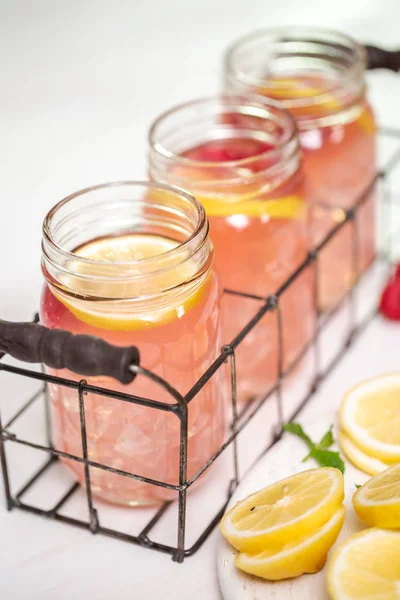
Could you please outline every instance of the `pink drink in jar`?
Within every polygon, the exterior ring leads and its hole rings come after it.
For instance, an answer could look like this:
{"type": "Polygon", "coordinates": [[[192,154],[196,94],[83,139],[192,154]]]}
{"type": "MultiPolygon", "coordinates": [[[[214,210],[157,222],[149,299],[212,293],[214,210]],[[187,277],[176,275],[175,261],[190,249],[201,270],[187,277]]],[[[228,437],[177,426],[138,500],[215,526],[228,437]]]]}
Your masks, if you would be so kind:
{"type": "MultiPolygon", "coordinates": [[[[189,190],[202,202],[210,222],[211,237],[215,248],[215,265],[224,287],[244,295],[224,293],[222,311],[224,343],[229,343],[256,314],[264,302],[251,297],[266,298],[273,295],[306,258],[308,245],[307,212],[304,196],[297,132],[293,118],[273,102],[268,105],[234,96],[227,96],[195,101],[177,107],[162,115],[153,125],[150,132],[150,175],[152,179],[172,183],[189,190]],[[236,127],[239,118],[242,127],[236,127]]],[[[277,315],[269,312],[242,340],[236,351],[237,380],[239,401],[244,402],[267,393],[278,377],[279,365],[277,315]]],[[[283,328],[283,369],[287,369],[299,355],[312,334],[314,308],[313,304],[311,272],[306,270],[280,298],[283,328]]]]}
{"type": "MultiPolygon", "coordinates": [[[[126,182],[93,187],[66,198],[51,210],[44,222],[42,266],[46,282],[43,292],[40,313],[41,323],[46,326],[99,337],[116,346],[138,346],[142,366],[165,379],[184,396],[220,353],[221,341],[219,318],[220,288],[212,267],[213,249],[208,236],[208,223],[203,208],[193,197],[180,190],[156,185],[126,182]]],[[[179,460],[180,420],[172,413],[91,393],[84,398],[89,459],[117,469],[173,485],[179,485],[179,460]]],[[[188,405],[188,478],[192,477],[218,449],[224,437],[224,408],[229,390],[225,369],[220,369],[188,405]]],[[[96,468],[90,467],[92,493],[105,500],[131,506],[153,504],[176,496],[176,492],[96,468]]],[[[52,414],[53,444],[59,450],[82,458],[82,447],[77,390],[61,386],[49,385],[52,414]]],[[[87,383],[173,405],[176,401],[163,389],[140,373],[130,385],[123,385],[107,377],[89,377],[87,383]]],[[[84,481],[83,465],[73,460],[64,460],[80,483],[84,481]]],[[[78,380],[77,376],[69,372],[49,370],[54,374],[78,380]]]]}
{"type": "MultiPolygon", "coordinates": [[[[228,92],[255,94],[276,99],[296,117],[304,159],[304,171],[308,198],[314,205],[312,210],[313,244],[318,244],[334,226],[345,219],[345,210],[354,206],[362,193],[367,190],[377,173],[376,156],[376,127],[373,114],[365,94],[365,78],[366,56],[364,48],[347,36],[330,31],[294,28],[266,30],[249,35],[235,42],[227,52],[225,63],[225,87],[228,92]]],[[[321,253],[319,306],[323,310],[333,307],[351,286],[358,274],[365,270],[375,257],[375,200],[373,192],[367,195],[367,201],[358,209],[357,226],[359,243],[358,266],[353,261],[353,233],[351,224],[347,223],[321,253]]]]}

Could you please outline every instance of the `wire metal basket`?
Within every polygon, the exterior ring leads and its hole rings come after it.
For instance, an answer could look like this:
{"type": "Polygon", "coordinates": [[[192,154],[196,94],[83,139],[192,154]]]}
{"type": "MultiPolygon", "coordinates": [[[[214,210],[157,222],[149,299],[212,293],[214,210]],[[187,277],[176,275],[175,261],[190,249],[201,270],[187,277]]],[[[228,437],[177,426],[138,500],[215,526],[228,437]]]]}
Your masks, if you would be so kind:
{"type": "Polygon", "coordinates": [[[84,379],[77,381],[63,378],[5,363],[4,356],[0,354],[0,370],[18,378],[29,378],[40,382],[40,389],[33,395],[3,424],[0,415],[0,453],[6,500],[8,510],[19,509],[82,528],[169,554],[176,562],[181,562],[199,549],[220,519],[230,497],[240,480],[238,437],[260,416],[263,406],[272,401],[276,401],[276,419],[269,425],[274,435],[258,455],[248,464],[248,468],[280,439],[284,422],[293,419],[305,405],[354,340],[376,314],[376,293],[370,310],[361,317],[358,311],[359,296],[357,290],[376,263],[384,267],[386,275],[393,259],[396,230],[391,189],[391,177],[400,161],[400,131],[381,129],[379,140],[390,143],[390,155],[384,166],[368,184],[353,206],[345,211],[343,220],[334,226],[300,266],[275,293],[267,298],[226,289],[224,293],[252,299],[261,305],[255,315],[229,344],[224,346],[217,358],[184,397],[167,382],[136,364],[128,366],[132,376],[151,378],[171,396],[170,404],[90,385],[84,379]],[[174,485],[92,461],[89,457],[85,409],[85,395],[90,392],[118,401],[144,406],[155,411],[169,411],[180,423],[179,483],[174,485]],[[356,276],[352,284],[335,307],[326,314],[315,313],[313,336],[290,366],[283,368],[281,297],[292,286],[307,269],[314,272],[315,306],[318,306],[321,251],[347,226],[352,228],[352,269],[356,276]],[[92,492],[91,469],[98,469],[174,491],[178,497],[177,507],[176,544],[166,544],[153,539],[151,534],[171,505],[170,501],[164,502],[149,519],[145,510],[143,515],[147,520],[136,535],[102,525],[92,492]],[[231,426],[227,439],[191,479],[187,475],[188,447],[188,407],[214,374],[228,362],[230,366],[231,390],[231,426]],[[237,407],[235,351],[267,312],[275,314],[279,335],[278,378],[262,398],[252,403],[239,415],[237,407]],[[200,476],[224,455],[229,447],[232,452],[232,472],[222,504],[213,508],[213,516],[188,548],[185,542],[187,523],[187,492],[200,476]],[[69,454],[56,449],[51,441],[51,434],[48,384],[75,389],[78,399],[82,446],[82,456],[69,454]],[[81,487],[76,481],[70,484],[51,508],[46,509],[24,500],[26,494],[60,458],[78,462],[84,466],[85,487],[81,487]],[[358,216],[366,202],[370,201],[371,193],[378,185],[380,189],[379,208],[382,235],[378,255],[362,273],[359,266],[359,243],[358,216]],[[10,479],[12,474],[8,458],[9,445],[19,445],[45,452],[48,456],[43,465],[31,475],[21,488],[13,493],[10,479]],[[312,375],[305,393],[295,398],[289,413],[283,408],[282,391],[285,380],[307,354],[313,357],[312,375]],[[33,442],[13,431],[19,419],[36,404],[44,402],[44,412],[46,443],[41,444],[33,442]],[[344,310],[347,315],[347,324],[344,337],[329,361],[321,361],[321,337],[337,314],[344,310]],[[88,518],[75,518],[62,513],[62,509],[79,490],[86,498],[88,518]]]}

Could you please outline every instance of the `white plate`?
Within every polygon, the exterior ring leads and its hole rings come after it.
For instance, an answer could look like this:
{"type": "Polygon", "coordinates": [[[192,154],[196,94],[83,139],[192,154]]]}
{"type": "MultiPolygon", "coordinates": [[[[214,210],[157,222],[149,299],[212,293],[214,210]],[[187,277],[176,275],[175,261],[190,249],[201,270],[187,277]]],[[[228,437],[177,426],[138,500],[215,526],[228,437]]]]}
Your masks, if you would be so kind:
{"type": "MultiPolygon", "coordinates": [[[[326,588],[326,567],[318,573],[313,575],[305,575],[295,579],[278,582],[268,582],[245,574],[236,569],[234,562],[237,553],[220,534],[217,551],[217,568],[220,587],[224,600],[329,600],[326,588]]],[[[252,493],[271,483],[295,473],[317,466],[312,459],[302,464],[301,459],[307,454],[307,447],[301,440],[291,434],[285,434],[283,438],[266,454],[241,483],[231,499],[230,506],[252,493]]],[[[358,519],[352,507],[352,497],[356,489],[355,485],[364,483],[369,477],[346,462],[345,477],[345,496],[346,516],[344,525],[336,544],[350,535],[364,528],[358,519]]],[[[325,433],[330,424],[326,420],[306,427],[306,431],[315,442],[325,433]]]]}

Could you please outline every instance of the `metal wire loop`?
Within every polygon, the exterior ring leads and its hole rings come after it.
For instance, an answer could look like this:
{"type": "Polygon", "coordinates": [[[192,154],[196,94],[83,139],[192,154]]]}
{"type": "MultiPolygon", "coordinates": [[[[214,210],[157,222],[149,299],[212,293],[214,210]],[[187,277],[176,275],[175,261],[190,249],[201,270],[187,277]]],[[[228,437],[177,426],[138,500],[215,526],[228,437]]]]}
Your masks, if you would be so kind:
{"type": "Polygon", "coordinates": [[[185,405],[187,404],[185,399],[174,387],[161,377],[155,373],[138,365],[132,363],[129,368],[130,372],[136,375],[140,374],[146,377],[161,387],[170,395],[176,400],[179,405],[185,405]]]}

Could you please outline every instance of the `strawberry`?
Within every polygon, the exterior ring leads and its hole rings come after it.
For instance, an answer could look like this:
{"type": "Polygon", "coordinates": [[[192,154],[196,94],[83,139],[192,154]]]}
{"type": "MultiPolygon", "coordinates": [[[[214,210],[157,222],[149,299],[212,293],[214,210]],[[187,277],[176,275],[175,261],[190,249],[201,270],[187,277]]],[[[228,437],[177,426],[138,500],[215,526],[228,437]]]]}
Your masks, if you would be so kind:
{"type": "Polygon", "coordinates": [[[222,140],[215,140],[204,143],[189,150],[184,153],[185,157],[200,161],[209,162],[223,162],[239,160],[259,155],[272,149],[274,146],[261,141],[249,138],[229,138],[222,140]]]}
{"type": "Polygon", "coordinates": [[[382,294],[379,309],[381,314],[387,319],[395,321],[400,321],[400,264],[398,264],[394,273],[390,278],[382,294]]]}

